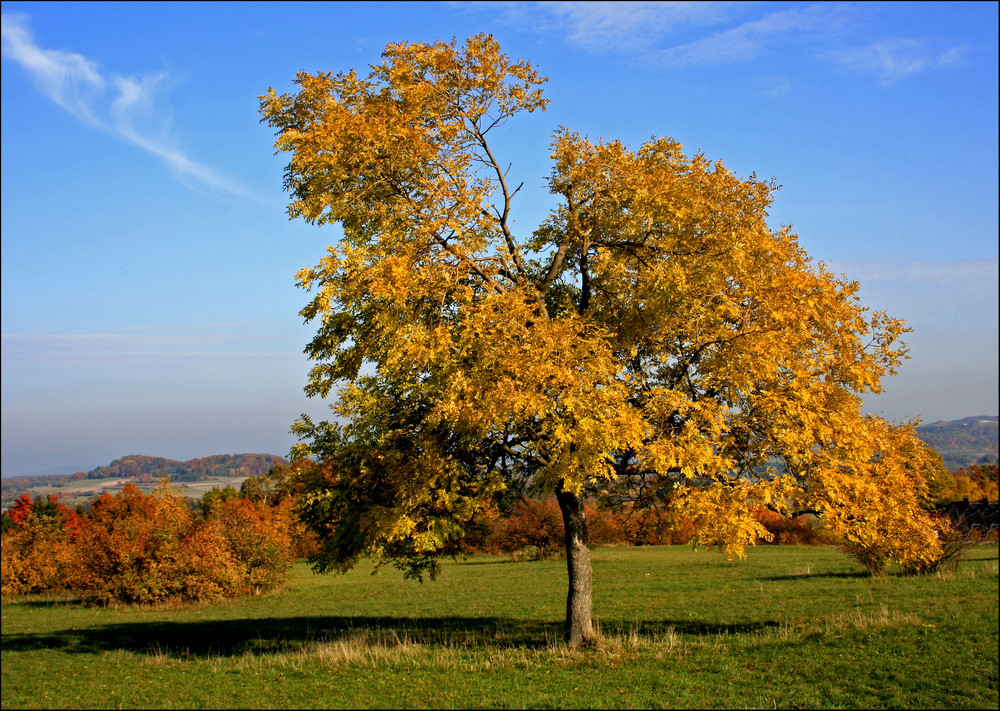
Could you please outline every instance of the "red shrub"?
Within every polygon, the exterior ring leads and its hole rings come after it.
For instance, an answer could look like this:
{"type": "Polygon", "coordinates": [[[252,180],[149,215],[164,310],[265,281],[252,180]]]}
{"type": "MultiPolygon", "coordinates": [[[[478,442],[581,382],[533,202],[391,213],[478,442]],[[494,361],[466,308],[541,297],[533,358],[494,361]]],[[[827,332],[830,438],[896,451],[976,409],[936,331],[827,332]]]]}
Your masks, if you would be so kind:
{"type": "MultiPolygon", "coordinates": [[[[543,500],[524,498],[516,504],[509,515],[505,517],[494,511],[482,516],[465,542],[466,549],[475,552],[502,553],[538,559],[564,554],[565,545],[565,531],[561,512],[555,497],[550,497],[543,500]]],[[[590,547],[596,547],[605,544],[617,544],[625,541],[625,533],[619,522],[610,514],[587,504],[586,509],[590,547]]]]}
{"type": "Polygon", "coordinates": [[[753,513],[754,518],[764,526],[773,536],[771,544],[790,545],[806,544],[810,545],[821,544],[830,542],[824,534],[823,530],[812,520],[808,516],[802,515],[791,518],[786,517],[762,507],[758,507],[753,513]]]}
{"type": "Polygon", "coordinates": [[[291,562],[291,506],[271,507],[238,498],[225,500],[199,522],[184,499],[162,487],[149,496],[128,484],[118,496],[103,495],[95,501],[78,537],[80,556],[72,587],[86,598],[103,602],[116,601],[146,603],[228,597],[262,592],[282,584],[291,562]]]}
{"type": "Polygon", "coordinates": [[[692,520],[673,511],[668,506],[654,506],[647,508],[634,508],[630,505],[626,505],[615,514],[615,519],[624,533],[626,541],[633,545],[669,545],[686,544],[692,539],[696,532],[695,524],[692,520]]]}
{"type": "Polygon", "coordinates": [[[558,555],[565,545],[565,536],[561,513],[555,499],[539,500],[524,498],[515,505],[509,516],[496,520],[486,540],[486,548],[489,552],[512,554],[537,559],[558,555]]]}
{"type": "Polygon", "coordinates": [[[591,547],[596,547],[602,545],[615,545],[622,544],[627,542],[626,532],[620,520],[613,513],[586,504],[585,509],[587,518],[589,538],[591,547]]]}
{"type": "Polygon", "coordinates": [[[131,484],[127,484],[119,495],[104,494],[95,500],[78,536],[79,566],[72,584],[75,590],[87,598],[104,602],[116,601],[148,603],[183,597],[183,582],[185,577],[179,543],[194,527],[194,517],[186,502],[159,489],[157,495],[146,495],[131,484]]]}

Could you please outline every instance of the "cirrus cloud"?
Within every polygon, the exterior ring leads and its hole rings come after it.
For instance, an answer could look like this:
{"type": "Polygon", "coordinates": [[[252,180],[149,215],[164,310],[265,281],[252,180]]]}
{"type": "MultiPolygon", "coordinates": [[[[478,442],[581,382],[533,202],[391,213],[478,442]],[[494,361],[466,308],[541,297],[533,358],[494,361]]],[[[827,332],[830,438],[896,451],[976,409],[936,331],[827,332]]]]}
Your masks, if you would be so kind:
{"type": "Polygon", "coordinates": [[[106,75],[101,72],[98,63],[76,52],[38,47],[28,27],[26,15],[2,14],[2,56],[20,65],[32,79],[38,89],[54,103],[88,126],[101,130],[156,157],[183,182],[188,183],[192,180],[200,186],[242,197],[256,197],[250,189],[214,168],[189,158],[170,138],[170,114],[159,107],[156,100],[160,89],[169,78],[166,72],[137,76],[106,75]]]}
{"type": "Polygon", "coordinates": [[[590,52],[633,55],[636,59],[671,69],[724,65],[756,60],[778,49],[805,52],[810,61],[832,63],[857,74],[874,76],[884,88],[930,70],[959,65],[971,48],[939,40],[873,36],[871,12],[863,3],[784,3],[776,7],[774,3],[710,2],[486,2],[472,4],[467,12],[492,13],[504,24],[548,35],[562,35],[567,43],[590,52]]]}
{"type": "Polygon", "coordinates": [[[847,69],[858,73],[874,75],[882,85],[887,87],[911,76],[934,69],[958,65],[968,50],[965,44],[943,48],[934,48],[929,41],[903,38],[888,38],[863,47],[842,51],[830,52],[825,56],[847,69]]]}

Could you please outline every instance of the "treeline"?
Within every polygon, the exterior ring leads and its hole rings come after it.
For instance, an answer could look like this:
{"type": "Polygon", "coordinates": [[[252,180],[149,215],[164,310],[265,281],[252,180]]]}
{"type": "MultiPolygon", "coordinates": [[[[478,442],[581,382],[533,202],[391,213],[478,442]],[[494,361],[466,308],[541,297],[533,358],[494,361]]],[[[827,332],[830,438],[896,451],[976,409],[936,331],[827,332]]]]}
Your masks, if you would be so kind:
{"type": "Polygon", "coordinates": [[[54,474],[27,476],[23,476],[3,478],[0,486],[5,503],[9,497],[18,495],[36,487],[58,487],[87,477],[87,472],[78,472],[80,473],[60,475],[54,474]]]}
{"type": "MultiPolygon", "coordinates": [[[[505,554],[532,560],[562,555],[565,549],[563,520],[556,500],[553,496],[544,499],[522,498],[506,514],[494,509],[478,520],[460,548],[463,553],[505,554]]],[[[639,509],[627,503],[610,511],[590,504],[585,506],[590,546],[613,545],[675,545],[692,543],[698,532],[700,522],[680,514],[666,505],[639,509]]],[[[817,518],[805,515],[788,518],[759,506],[751,514],[770,536],[764,543],[787,545],[834,543],[817,518]]]]}
{"type": "Polygon", "coordinates": [[[966,466],[954,472],[948,471],[943,464],[934,470],[933,474],[928,479],[928,499],[933,506],[940,508],[948,504],[965,500],[977,501],[985,498],[989,501],[998,501],[998,464],[983,464],[966,466]]]}
{"type": "MultiPolygon", "coordinates": [[[[91,602],[159,603],[243,596],[272,590],[284,584],[293,558],[308,558],[319,550],[318,538],[296,517],[296,499],[285,469],[278,467],[268,476],[251,476],[239,488],[213,489],[198,504],[179,495],[164,478],[155,492],[147,495],[129,483],[119,494],[102,494],[87,509],[64,506],[55,495],[33,498],[23,494],[2,517],[2,594],[24,594],[51,591],[70,591],[91,602]]],[[[476,520],[454,555],[505,554],[526,561],[562,555],[564,534],[563,521],[555,498],[537,499],[523,497],[505,512],[495,508],[476,520]]],[[[626,506],[610,511],[587,505],[591,545],[688,544],[697,533],[698,523],[666,508],[634,510],[626,506]]],[[[830,543],[815,520],[802,516],[790,520],[761,508],[754,514],[776,544],[830,543]]]]}
{"type": "Polygon", "coordinates": [[[144,455],[128,455],[89,471],[65,475],[44,475],[3,478],[2,483],[2,492],[5,505],[19,495],[36,487],[59,487],[79,480],[132,479],[155,482],[160,476],[166,476],[176,482],[192,482],[218,477],[244,477],[265,475],[277,465],[287,465],[287,459],[271,454],[246,453],[216,455],[184,461],[144,455]]]}
{"type": "Polygon", "coordinates": [[[140,479],[145,475],[154,477],[166,476],[175,482],[185,482],[198,481],[216,477],[260,476],[269,472],[275,465],[288,463],[284,458],[270,454],[225,454],[194,459],[184,462],[164,458],[141,455],[129,455],[113,461],[109,465],[95,468],[86,474],[87,479],[132,478],[140,479]]]}
{"type": "MultiPolygon", "coordinates": [[[[564,529],[558,505],[553,497],[545,500],[521,499],[507,515],[496,510],[484,516],[466,539],[464,549],[471,553],[510,554],[531,559],[560,555],[564,548],[564,529]]],[[[667,545],[688,544],[695,538],[700,524],[695,520],[677,513],[664,501],[664,505],[638,509],[627,502],[611,510],[588,505],[586,509],[591,545],[667,545]]],[[[996,465],[976,465],[951,473],[940,464],[929,478],[929,486],[923,505],[928,511],[939,512],[955,501],[998,500],[998,469],[996,465]]],[[[786,517],[759,505],[751,514],[770,536],[761,543],[782,545],[817,544],[838,544],[815,515],[786,517]]],[[[977,541],[977,536],[954,530],[939,514],[939,533],[946,546],[945,555],[954,557],[965,544],[977,541]]]]}

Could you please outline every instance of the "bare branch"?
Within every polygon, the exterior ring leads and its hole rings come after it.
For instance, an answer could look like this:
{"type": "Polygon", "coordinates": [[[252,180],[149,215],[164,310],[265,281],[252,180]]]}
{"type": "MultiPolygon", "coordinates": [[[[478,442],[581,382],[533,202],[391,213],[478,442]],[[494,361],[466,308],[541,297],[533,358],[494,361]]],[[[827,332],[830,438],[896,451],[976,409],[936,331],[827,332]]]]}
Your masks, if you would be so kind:
{"type": "Polygon", "coordinates": [[[475,135],[489,160],[489,164],[495,172],[504,197],[504,203],[503,210],[498,219],[508,251],[520,276],[525,279],[527,274],[520,251],[515,242],[510,230],[508,221],[511,202],[513,195],[509,192],[504,174],[496,160],[485,138],[484,134],[474,122],[472,126],[475,135]]]}

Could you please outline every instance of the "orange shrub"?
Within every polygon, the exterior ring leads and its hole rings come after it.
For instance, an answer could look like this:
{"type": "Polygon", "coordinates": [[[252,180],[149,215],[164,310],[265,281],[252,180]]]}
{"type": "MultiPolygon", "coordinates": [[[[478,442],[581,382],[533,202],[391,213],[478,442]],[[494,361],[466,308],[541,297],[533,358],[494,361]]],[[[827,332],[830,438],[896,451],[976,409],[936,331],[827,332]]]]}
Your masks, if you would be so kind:
{"type": "Polygon", "coordinates": [[[18,498],[10,513],[11,524],[0,539],[0,589],[3,594],[24,594],[66,588],[75,562],[76,551],[72,541],[80,519],[73,510],[61,504],[51,494],[44,500],[37,496],[34,503],[26,493],[18,498]]]}
{"type": "Polygon", "coordinates": [[[241,595],[247,591],[245,567],[238,561],[217,527],[208,522],[200,522],[179,543],[175,564],[176,583],[173,598],[187,600],[206,600],[241,595]]]}
{"type": "Polygon", "coordinates": [[[130,484],[118,496],[104,495],[96,500],[78,536],[79,556],[72,587],[85,598],[105,603],[113,601],[145,603],[227,597],[264,592],[282,584],[291,562],[291,505],[272,507],[239,498],[224,499],[202,520],[197,520],[187,502],[162,485],[153,495],[146,495],[130,484]]]}
{"type": "Polygon", "coordinates": [[[674,511],[667,506],[654,506],[647,508],[635,508],[627,504],[616,513],[614,518],[624,534],[625,540],[632,545],[673,545],[689,543],[697,531],[693,520],[674,511]]]}
{"type": "Polygon", "coordinates": [[[790,545],[807,544],[811,545],[827,543],[831,542],[822,529],[805,515],[789,518],[760,506],[753,511],[754,518],[766,528],[773,537],[771,544],[790,545]]]}
{"type": "MultiPolygon", "coordinates": [[[[467,550],[497,554],[512,554],[533,559],[540,559],[562,554],[565,546],[565,531],[561,511],[554,497],[539,500],[525,497],[518,502],[507,516],[501,516],[497,510],[491,510],[478,520],[476,526],[464,543],[467,550]]],[[[587,504],[586,509],[590,547],[596,547],[603,544],[619,544],[626,540],[624,531],[614,516],[587,504]]]]}
{"type": "Polygon", "coordinates": [[[223,502],[206,521],[207,525],[218,531],[232,555],[241,575],[240,592],[244,594],[262,592],[276,587],[284,582],[287,571],[293,562],[292,533],[294,522],[292,502],[287,499],[273,507],[261,502],[256,502],[243,498],[233,498],[223,502]]]}
{"type": "Polygon", "coordinates": [[[565,535],[561,512],[554,498],[543,500],[524,498],[513,507],[508,517],[496,519],[486,540],[486,548],[489,552],[522,555],[532,559],[541,559],[559,554],[565,545],[565,535]]]}
{"type": "Polygon", "coordinates": [[[78,536],[79,564],[72,587],[86,598],[104,602],[114,601],[148,603],[183,597],[183,581],[185,577],[179,543],[194,527],[194,517],[186,503],[161,487],[155,495],[146,495],[131,484],[127,484],[119,495],[103,494],[95,500],[78,536]]]}
{"type": "Polygon", "coordinates": [[[603,545],[616,545],[626,543],[627,539],[626,531],[620,520],[612,513],[587,504],[585,510],[587,518],[589,538],[591,547],[603,545]]]}

